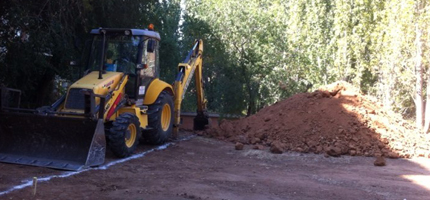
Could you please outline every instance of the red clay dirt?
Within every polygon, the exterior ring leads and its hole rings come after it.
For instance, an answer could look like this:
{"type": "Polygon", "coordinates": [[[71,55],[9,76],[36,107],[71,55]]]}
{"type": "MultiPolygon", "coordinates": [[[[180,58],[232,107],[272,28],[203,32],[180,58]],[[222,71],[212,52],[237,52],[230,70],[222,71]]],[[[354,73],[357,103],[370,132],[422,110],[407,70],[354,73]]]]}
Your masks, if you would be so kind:
{"type": "Polygon", "coordinates": [[[280,153],[290,150],[300,152],[307,152],[322,153],[332,156],[348,155],[357,156],[382,156],[391,158],[430,157],[430,134],[420,134],[397,114],[390,112],[383,108],[382,104],[363,94],[346,82],[337,82],[310,93],[301,93],[262,109],[254,115],[234,121],[222,121],[219,128],[213,128],[201,133],[207,135],[237,143],[254,145],[255,149],[269,148],[274,153],[280,153]]]}

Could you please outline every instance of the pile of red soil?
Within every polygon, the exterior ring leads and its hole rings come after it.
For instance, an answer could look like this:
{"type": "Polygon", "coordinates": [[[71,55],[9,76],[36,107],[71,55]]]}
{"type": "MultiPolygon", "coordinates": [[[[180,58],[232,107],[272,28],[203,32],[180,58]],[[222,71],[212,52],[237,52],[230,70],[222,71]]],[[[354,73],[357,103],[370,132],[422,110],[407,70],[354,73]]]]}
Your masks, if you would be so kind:
{"type": "Polygon", "coordinates": [[[360,156],[383,156],[393,158],[402,157],[406,158],[413,157],[425,157],[430,158],[430,134],[420,134],[397,114],[385,110],[381,104],[369,97],[361,94],[357,89],[344,82],[338,82],[319,89],[312,93],[303,93],[295,95],[287,99],[264,108],[254,115],[234,121],[222,121],[219,127],[207,130],[204,134],[233,142],[252,145],[256,149],[263,149],[267,147],[274,153],[281,153],[288,150],[306,152],[322,153],[333,156],[347,155],[360,156]]]}

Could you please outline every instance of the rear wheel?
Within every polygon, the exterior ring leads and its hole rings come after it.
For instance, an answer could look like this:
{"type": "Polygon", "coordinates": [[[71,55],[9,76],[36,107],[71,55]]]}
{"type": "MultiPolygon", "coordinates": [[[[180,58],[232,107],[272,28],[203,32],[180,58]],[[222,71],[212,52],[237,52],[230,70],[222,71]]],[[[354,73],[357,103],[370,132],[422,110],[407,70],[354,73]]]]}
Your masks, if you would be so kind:
{"type": "Polygon", "coordinates": [[[116,156],[121,157],[127,157],[131,155],[137,147],[139,140],[141,136],[140,123],[137,117],[130,113],[124,113],[117,117],[114,121],[107,136],[108,142],[109,147],[116,156]]]}
{"type": "Polygon", "coordinates": [[[173,127],[173,115],[174,111],[173,102],[173,97],[166,92],[162,91],[155,102],[155,103],[149,106],[148,111],[148,120],[149,126],[153,129],[144,132],[144,139],[151,144],[159,145],[164,143],[168,140],[171,135],[173,127]]]}

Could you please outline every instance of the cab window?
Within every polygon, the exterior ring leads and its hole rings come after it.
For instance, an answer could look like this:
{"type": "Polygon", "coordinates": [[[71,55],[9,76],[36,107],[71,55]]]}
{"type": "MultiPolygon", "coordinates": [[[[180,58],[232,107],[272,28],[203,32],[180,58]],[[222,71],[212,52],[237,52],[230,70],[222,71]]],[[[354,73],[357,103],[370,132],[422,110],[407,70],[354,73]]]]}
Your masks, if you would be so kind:
{"type": "Polygon", "coordinates": [[[158,63],[157,59],[158,47],[158,42],[153,39],[149,39],[144,42],[144,49],[142,57],[142,64],[144,65],[144,69],[141,72],[141,76],[144,77],[156,77],[157,75],[157,63],[158,63]]]}

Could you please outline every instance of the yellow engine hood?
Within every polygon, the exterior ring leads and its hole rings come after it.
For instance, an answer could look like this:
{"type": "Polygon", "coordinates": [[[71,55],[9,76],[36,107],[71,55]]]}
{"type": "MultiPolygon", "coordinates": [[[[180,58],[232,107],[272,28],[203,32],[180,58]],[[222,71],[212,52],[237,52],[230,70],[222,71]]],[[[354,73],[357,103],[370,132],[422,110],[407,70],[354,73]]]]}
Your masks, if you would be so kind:
{"type": "Polygon", "coordinates": [[[103,95],[107,94],[108,91],[112,91],[116,86],[119,82],[123,75],[123,73],[117,72],[107,72],[103,75],[103,79],[98,79],[99,75],[98,71],[93,71],[73,84],[72,84],[70,88],[79,88],[92,89],[95,94],[103,95]]]}
{"type": "MultiPolygon", "coordinates": [[[[82,113],[84,108],[84,99],[83,95],[79,91],[82,89],[88,89],[93,90],[94,94],[103,95],[107,95],[111,91],[112,91],[116,88],[124,74],[120,72],[107,72],[103,75],[103,79],[98,79],[99,75],[98,71],[95,71],[88,74],[70,86],[68,90],[66,100],[63,106],[62,110],[66,112],[75,112],[82,113]]],[[[97,96],[95,104],[98,104],[100,100],[97,96]]]]}

